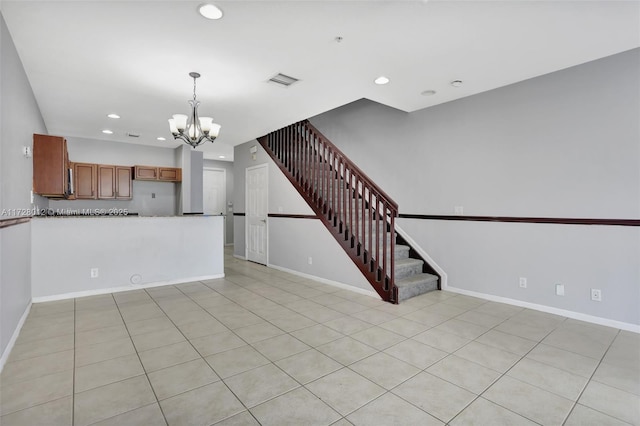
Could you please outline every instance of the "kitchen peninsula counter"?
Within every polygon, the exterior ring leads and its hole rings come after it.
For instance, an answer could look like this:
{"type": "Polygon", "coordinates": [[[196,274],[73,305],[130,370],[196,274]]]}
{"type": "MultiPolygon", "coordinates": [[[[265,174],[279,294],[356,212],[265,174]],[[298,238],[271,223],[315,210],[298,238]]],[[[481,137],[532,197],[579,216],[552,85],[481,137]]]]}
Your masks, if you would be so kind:
{"type": "Polygon", "coordinates": [[[32,266],[32,284],[34,301],[50,300],[201,280],[224,277],[224,217],[199,215],[179,216],[91,215],[70,215],[66,216],[36,216],[32,222],[32,266]],[[97,269],[97,277],[92,278],[91,271],[97,269]]]}

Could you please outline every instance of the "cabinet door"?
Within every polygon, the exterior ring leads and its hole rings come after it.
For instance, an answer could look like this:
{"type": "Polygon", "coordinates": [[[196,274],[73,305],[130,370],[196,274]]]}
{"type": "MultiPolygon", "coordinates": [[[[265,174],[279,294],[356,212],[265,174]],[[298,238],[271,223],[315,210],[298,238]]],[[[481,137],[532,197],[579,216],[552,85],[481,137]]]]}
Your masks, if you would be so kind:
{"type": "Polygon", "coordinates": [[[181,180],[181,169],[177,168],[159,167],[158,170],[158,180],[178,182],[182,181],[181,180]]]}
{"type": "Polygon", "coordinates": [[[135,180],[158,180],[158,168],[149,166],[135,166],[135,180]]]}
{"type": "Polygon", "coordinates": [[[101,165],[97,165],[98,175],[98,199],[116,199],[116,166],[101,165]]]}
{"type": "Polygon", "coordinates": [[[68,195],[68,184],[67,155],[66,140],[62,137],[34,134],[33,137],[33,189],[35,193],[48,197],[61,198],[68,195]]]}
{"type": "Polygon", "coordinates": [[[74,163],[75,194],[76,199],[97,199],[96,188],[96,169],[97,171],[96,164],[80,163],[74,163]]]}
{"type": "Polygon", "coordinates": [[[132,199],[132,167],[116,167],[116,199],[121,200],[128,200],[132,199]]]}

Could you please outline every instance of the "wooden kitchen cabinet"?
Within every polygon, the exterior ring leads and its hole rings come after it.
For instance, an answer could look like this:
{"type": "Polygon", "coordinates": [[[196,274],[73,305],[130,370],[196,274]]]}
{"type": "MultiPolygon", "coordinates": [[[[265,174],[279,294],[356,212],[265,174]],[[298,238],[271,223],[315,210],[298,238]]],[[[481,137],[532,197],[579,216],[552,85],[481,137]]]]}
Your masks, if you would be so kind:
{"type": "Polygon", "coordinates": [[[116,177],[115,166],[103,165],[97,165],[97,179],[98,195],[98,199],[116,199],[116,177]]]}
{"type": "Polygon", "coordinates": [[[97,199],[97,165],[88,163],[73,163],[74,177],[75,184],[74,187],[74,194],[76,199],[97,199]]]}
{"type": "Polygon", "coordinates": [[[169,182],[181,182],[182,178],[181,168],[165,167],[144,166],[136,165],[134,167],[136,180],[162,181],[169,182]]]}
{"type": "Polygon", "coordinates": [[[51,198],[67,198],[70,194],[70,173],[66,139],[62,137],[34,134],[33,137],[33,189],[34,193],[51,198]]]}
{"type": "Polygon", "coordinates": [[[132,167],[116,166],[115,169],[115,182],[116,188],[115,199],[120,200],[132,200],[132,167]]]}
{"type": "Polygon", "coordinates": [[[158,180],[158,168],[151,166],[134,166],[135,174],[135,180],[158,180]]]}
{"type": "Polygon", "coordinates": [[[158,167],[158,180],[164,181],[181,182],[181,168],[158,167]]]}
{"type": "Polygon", "coordinates": [[[122,166],[106,165],[99,164],[97,167],[97,177],[98,199],[132,200],[132,171],[131,167],[122,166]]]}

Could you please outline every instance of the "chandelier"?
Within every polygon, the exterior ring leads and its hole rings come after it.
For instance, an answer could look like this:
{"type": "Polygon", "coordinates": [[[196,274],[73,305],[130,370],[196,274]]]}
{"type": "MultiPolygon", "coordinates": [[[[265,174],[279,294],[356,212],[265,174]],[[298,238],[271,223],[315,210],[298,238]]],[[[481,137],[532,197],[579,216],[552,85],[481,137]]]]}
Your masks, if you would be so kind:
{"type": "Polygon", "coordinates": [[[190,71],[189,76],[194,79],[193,99],[188,101],[191,107],[191,112],[189,116],[182,114],[174,114],[169,121],[170,130],[175,139],[180,139],[194,148],[207,141],[214,142],[218,135],[221,127],[219,124],[213,123],[213,118],[209,117],[199,117],[197,109],[200,103],[196,98],[196,79],[200,77],[200,73],[190,71]]]}

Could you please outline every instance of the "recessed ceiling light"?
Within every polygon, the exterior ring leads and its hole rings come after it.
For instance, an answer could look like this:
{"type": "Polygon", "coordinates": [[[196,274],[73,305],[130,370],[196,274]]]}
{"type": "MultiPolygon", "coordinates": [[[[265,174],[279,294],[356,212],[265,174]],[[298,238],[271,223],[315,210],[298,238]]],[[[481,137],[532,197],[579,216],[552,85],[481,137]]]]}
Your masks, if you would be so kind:
{"type": "Polygon", "coordinates": [[[117,119],[121,118],[118,114],[112,113],[107,115],[108,118],[117,119]]]}
{"type": "Polygon", "coordinates": [[[436,94],[437,92],[434,90],[426,90],[422,92],[421,91],[421,95],[426,96],[432,96],[436,94]]]}
{"type": "Polygon", "coordinates": [[[452,87],[461,87],[463,84],[464,83],[460,80],[455,80],[450,83],[452,87]]]}
{"type": "Polygon", "coordinates": [[[223,15],[223,11],[216,6],[212,4],[201,4],[198,9],[199,13],[204,17],[208,19],[215,20],[220,19],[223,15]]]}
{"type": "Polygon", "coordinates": [[[222,159],[226,158],[224,155],[220,155],[219,158],[222,159]]]}
{"type": "Polygon", "coordinates": [[[157,140],[161,141],[165,141],[167,139],[163,137],[157,137],[157,140]]]}
{"type": "Polygon", "coordinates": [[[101,133],[108,134],[113,134],[113,131],[106,129],[101,131],[103,132],[101,133]]]}
{"type": "Polygon", "coordinates": [[[388,78],[384,76],[380,76],[374,80],[374,83],[378,85],[384,85],[389,83],[390,82],[389,78],[388,78]]]}

